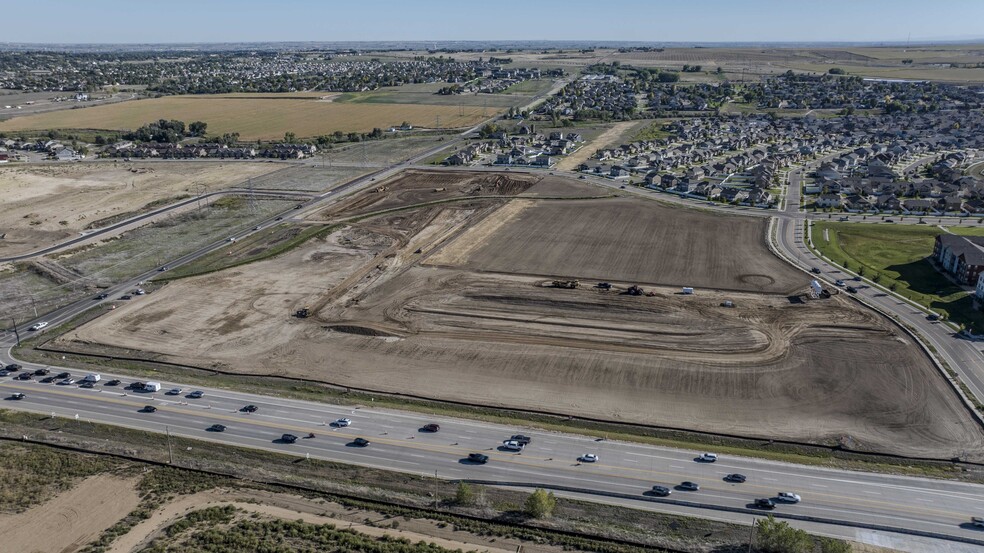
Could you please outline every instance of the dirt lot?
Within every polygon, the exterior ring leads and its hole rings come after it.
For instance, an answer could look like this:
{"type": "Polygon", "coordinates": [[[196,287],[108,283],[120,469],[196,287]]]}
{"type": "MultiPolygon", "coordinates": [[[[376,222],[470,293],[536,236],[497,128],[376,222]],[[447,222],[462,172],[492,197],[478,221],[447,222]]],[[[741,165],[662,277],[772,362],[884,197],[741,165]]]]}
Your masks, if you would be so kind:
{"type": "Polygon", "coordinates": [[[0,533],[3,551],[16,551],[22,553],[70,553],[80,549],[138,506],[140,499],[135,489],[136,479],[127,480],[107,475],[99,475],[88,478],[73,488],[47,502],[18,515],[0,515],[0,533]]]}
{"type": "Polygon", "coordinates": [[[168,162],[121,163],[52,164],[0,167],[0,243],[0,257],[36,250],[76,235],[82,230],[105,219],[134,211],[154,202],[197,193],[199,183],[206,186],[209,192],[239,185],[249,178],[280,169],[280,165],[257,163],[168,162]]]}
{"type": "MultiPolygon", "coordinates": [[[[296,375],[355,387],[598,418],[767,438],[784,438],[919,456],[950,457],[962,452],[984,459],[984,437],[925,355],[893,324],[841,297],[821,301],[804,299],[808,277],[783,265],[766,250],[761,222],[624,200],[511,200],[503,198],[446,203],[365,220],[278,258],[169,284],[137,304],[127,305],[62,338],[63,345],[83,350],[139,349],[193,366],[213,365],[246,373],[296,375]],[[574,291],[543,286],[554,276],[613,281],[613,292],[584,286],[574,291]],[[644,283],[653,296],[631,296],[621,293],[632,283],[644,283]],[[288,318],[289,310],[310,306],[318,316],[304,320],[288,318]],[[697,295],[680,295],[680,285],[698,286],[697,295]],[[737,308],[721,307],[724,299],[735,301],[737,308]]],[[[418,172],[401,185],[351,198],[349,207],[355,211],[419,200],[427,188],[413,184],[436,177],[418,172]],[[383,194],[382,201],[365,200],[373,194],[383,194]]]]}

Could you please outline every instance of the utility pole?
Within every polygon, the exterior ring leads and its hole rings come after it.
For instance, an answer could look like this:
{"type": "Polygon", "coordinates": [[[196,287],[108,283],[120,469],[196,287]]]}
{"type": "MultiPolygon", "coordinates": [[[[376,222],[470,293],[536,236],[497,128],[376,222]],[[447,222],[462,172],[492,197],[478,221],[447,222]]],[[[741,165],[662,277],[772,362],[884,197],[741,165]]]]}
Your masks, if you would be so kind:
{"type": "Polygon", "coordinates": [[[748,546],[747,553],[751,553],[753,545],[755,528],[755,521],[754,517],[753,517],[750,529],[749,541],[748,546]]]}
{"type": "Polygon", "coordinates": [[[173,455],[170,437],[169,431],[169,427],[165,426],[167,441],[168,454],[169,458],[168,463],[173,465],[173,455]]]}
{"type": "Polygon", "coordinates": [[[20,341],[19,334],[16,323],[16,320],[12,318],[11,320],[13,325],[13,328],[15,335],[17,343],[17,346],[20,346],[20,341]]]}
{"type": "Polygon", "coordinates": [[[434,491],[434,508],[436,509],[438,506],[438,474],[437,470],[435,470],[434,491]]]}

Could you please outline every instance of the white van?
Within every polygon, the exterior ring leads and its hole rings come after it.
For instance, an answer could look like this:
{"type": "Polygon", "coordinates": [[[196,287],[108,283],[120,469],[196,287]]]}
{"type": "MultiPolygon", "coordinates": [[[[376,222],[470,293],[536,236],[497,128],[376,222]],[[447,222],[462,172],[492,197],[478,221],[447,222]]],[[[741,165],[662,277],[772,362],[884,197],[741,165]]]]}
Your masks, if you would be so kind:
{"type": "Polygon", "coordinates": [[[151,392],[156,392],[160,391],[162,387],[161,383],[157,382],[147,382],[144,387],[144,391],[151,392]]]}
{"type": "Polygon", "coordinates": [[[101,375],[94,373],[85,376],[83,380],[85,382],[94,382],[92,383],[99,382],[101,379],[101,375]]]}

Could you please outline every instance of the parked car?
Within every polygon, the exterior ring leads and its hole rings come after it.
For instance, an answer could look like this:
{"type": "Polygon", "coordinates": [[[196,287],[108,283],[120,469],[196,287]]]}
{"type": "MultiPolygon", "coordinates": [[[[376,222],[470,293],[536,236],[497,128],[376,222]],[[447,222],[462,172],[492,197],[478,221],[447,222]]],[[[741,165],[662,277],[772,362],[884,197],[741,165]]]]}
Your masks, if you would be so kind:
{"type": "Polygon", "coordinates": [[[582,462],[592,463],[597,462],[601,459],[599,457],[597,454],[589,453],[585,453],[578,458],[579,461],[582,462]]]}
{"type": "Polygon", "coordinates": [[[698,456],[696,460],[700,462],[707,462],[709,463],[716,462],[718,458],[717,454],[711,453],[703,453],[698,456]]]}
{"type": "Polygon", "coordinates": [[[512,440],[507,440],[502,443],[502,449],[510,451],[523,451],[523,445],[516,441],[512,440]]]}
{"type": "Polygon", "coordinates": [[[724,480],[728,482],[739,483],[745,483],[746,479],[746,475],[735,473],[729,474],[724,477],[724,480]]]}
{"type": "Polygon", "coordinates": [[[789,503],[797,503],[801,501],[801,497],[797,494],[790,492],[779,492],[777,495],[778,500],[789,503]]]}
{"type": "Polygon", "coordinates": [[[50,324],[47,322],[39,322],[29,327],[30,332],[31,331],[37,331],[42,329],[48,326],[50,324]]]}
{"type": "Polygon", "coordinates": [[[772,499],[766,498],[760,498],[756,499],[754,504],[756,508],[771,510],[777,508],[775,503],[772,499]]]}
{"type": "Polygon", "coordinates": [[[225,426],[221,424],[214,424],[206,430],[213,432],[223,432],[226,430],[226,426],[225,426]]]}
{"type": "Polygon", "coordinates": [[[700,487],[697,483],[690,481],[683,481],[678,487],[683,490],[690,491],[699,491],[700,487]]]}
{"type": "Polygon", "coordinates": [[[467,458],[467,460],[473,463],[484,464],[488,462],[489,458],[488,456],[480,453],[470,453],[467,458]]]}
{"type": "Polygon", "coordinates": [[[186,397],[194,399],[199,399],[203,397],[205,392],[198,390],[194,391],[193,391],[186,397]]]}
{"type": "Polygon", "coordinates": [[[672,490],[668,487],[660,485],[654,485],[651,490],[654,495],[661,496],[667,496],[671,494],[672,490]]]}
{"type": "Polygon", "coordinates": [[[332,424],[333,426],[340,427],[347,427],[351,425],[352,424],[352,420],[348,418],[342,418],[335,420],[332,424]]]}
{"type": "Polygon", "coordinates": [[[422,431],[434,433],[439,432],[440,428],[440,425],[435,423],[431,423],[424,425],[421,429],[422,431]]]}
{"type": "Polygon", "coordinates": [[[359,437],[360,438],[357,438],[352,442],[354,446],[361,447],[366,447],[370,445],[369,441],[363,438],[359,437]]]}

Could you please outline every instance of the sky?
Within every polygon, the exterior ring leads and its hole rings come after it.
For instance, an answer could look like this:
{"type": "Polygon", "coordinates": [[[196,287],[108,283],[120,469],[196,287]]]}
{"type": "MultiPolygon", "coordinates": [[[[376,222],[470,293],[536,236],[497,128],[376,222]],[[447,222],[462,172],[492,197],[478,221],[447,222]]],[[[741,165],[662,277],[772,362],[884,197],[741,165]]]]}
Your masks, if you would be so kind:
{"type": "Polygon", "coordinates": [[[550,40],[686,42],[875,42],[936,41],[984,39],[984,0],[547,0],[341,0],[91,0],[86,2],[63,0],[11,0],[0,3],[0,42],[35,43],[171,43],[194,42],[343,41],[550,40]]]}

